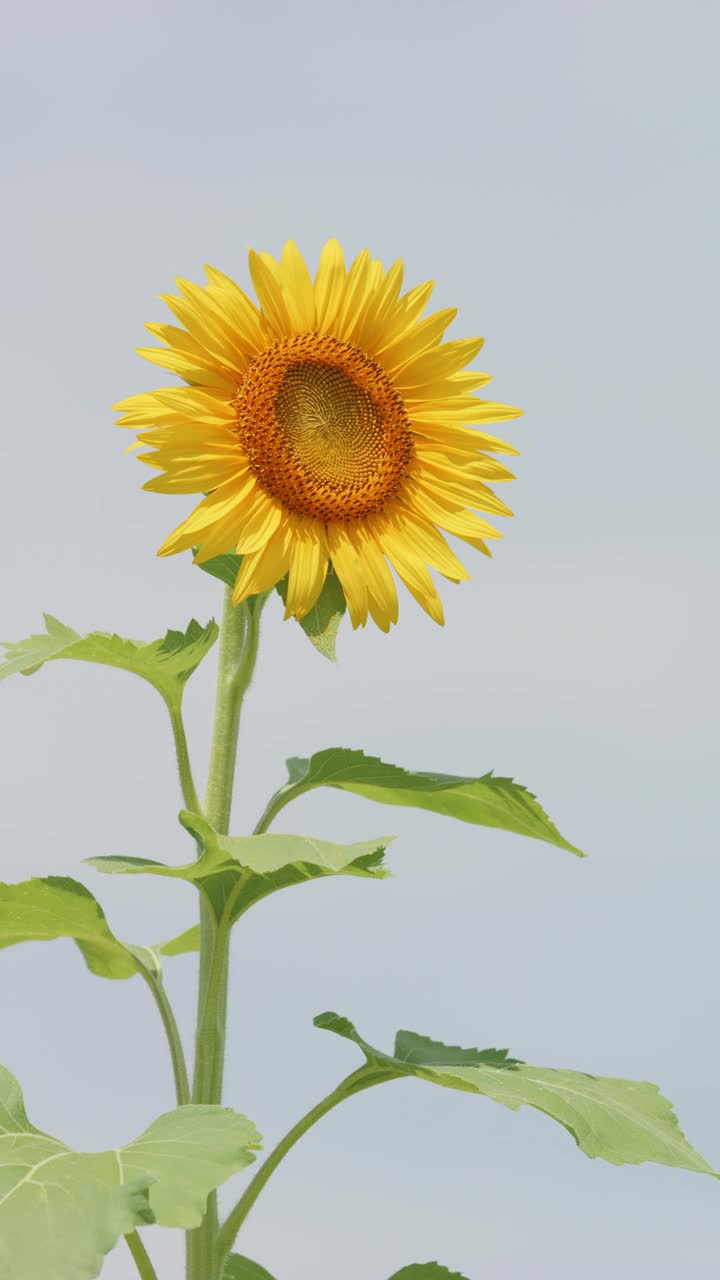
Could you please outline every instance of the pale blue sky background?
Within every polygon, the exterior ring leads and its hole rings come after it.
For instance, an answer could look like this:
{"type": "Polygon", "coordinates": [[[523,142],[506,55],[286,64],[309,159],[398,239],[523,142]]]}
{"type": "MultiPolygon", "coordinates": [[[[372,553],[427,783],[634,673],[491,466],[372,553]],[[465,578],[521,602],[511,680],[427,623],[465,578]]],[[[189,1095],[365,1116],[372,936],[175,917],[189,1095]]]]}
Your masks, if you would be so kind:
{"type": "MultiPolygon", "coordinates": [[[[313,261],[329,234],[388,260],[404,255],[410,282],[435,277],[438,305],[459,305],[458,334],[484,333],[495,395],[528,409],[511,431],[523,450],[511,499],[517,514],[492,564],[475,556],[472,583],[444,590],[448,623],[443,633],[408,604],[393,635],[344,633],[334,669],[269,607],[258,676],[246,712],[234,830],[245,831],[283,776],[283,757],[337,744],[358,746],[414,768],[512,774],[536,792],[566,834],[592,855],[583,863],[549,846],[323,792],[285,812],[281,827],[341,840],[397,831],[391,882],[325,881],[263,903],[236,941],[227,1099],[254,1119],[271,1144],[356,1061],[351,1047],[313,1030],[311,1016],[330,1007],[350,1014],[369,1038],[388,1045],[397,1025],[464,1044],[503,1044],[527,1061],[658,1081],[695,1144],[720,1164],[717,914],[717,415],[717,6],[710,0],[597,0],[416,3],[83,3],[15,5],[4,20],[2,85],[7,187],[2,279],[3,393],[0,634],[12,640],[36,629],[45,608],[79,629],[104,628],[146,638],[218,611],[220,588],[183,558],[159,562],[153,552],[190,503],[141,493],[142,474],[111,425],[110,404],[159,380],[133,353],[176,274],[199,280],[205,260],[246,282],[246,245],[277,251],[291,235],[313,261]]],[[[619,1169],[583,1158],[564,1131],[535,1113],[513,1114],[482,1100],[411,1083],[365,1094],[325,1121],[279,1171],[249,1220],[241,1245],[282,1280],[383,1280],[404,1263],[436,1257],[475,1280],[672,1280],[717,1274],[720,1194],[712,1180],[654,1166],[619,1169]]],[[[100,880],[80,859],[102,852],[185,858],[168,728],[152,691],[125,674],[61,663],[1,688],[3,878],[70,872],[94,888],[120,935],[148,943],[189,925],[196,904],[187,886],[100,880]]],[[[70,943],[3,952],[1,1060],[21,1078],[34,1122],[87,1149],[126,1142],[171,1102],[171,1081],[152,1007],[139,982],[106,984],[88,975],[70,943]]],[[[207,751],[212,665],[192,681],[187,704],[198,773],[207,751]]],[[[180,1237],[151,1231],[146,1238],[163,1280],[180,1274],[180,1237]]],[[[168,983],[188,1031],[190,959],[169,964],[168,983]]],[[[108,1259],[103,1280],[132,1280],[129,1254],[108,1259]]]]}

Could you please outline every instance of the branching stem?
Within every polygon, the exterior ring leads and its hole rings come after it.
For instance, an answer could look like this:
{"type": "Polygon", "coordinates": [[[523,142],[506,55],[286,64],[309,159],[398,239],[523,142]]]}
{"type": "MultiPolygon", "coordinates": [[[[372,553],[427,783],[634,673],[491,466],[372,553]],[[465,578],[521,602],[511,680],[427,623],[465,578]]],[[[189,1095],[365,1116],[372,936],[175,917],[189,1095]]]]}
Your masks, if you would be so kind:
{"type": "Polygon", "coordinates": [[[308,1112],[285,1136],[265,1160],[225,1221],[218,1234],[215,1247],[216,1274],[221,1274],[222,1264],[232,1248],[238,1232],[263,1189],[275,1170],[300,1138],[323,1117],[342,1102],[367,1088],[396,1078],[393,1073],[375,1063],[368,1063],[345,1078],[336,1089],[308,1112]]]}

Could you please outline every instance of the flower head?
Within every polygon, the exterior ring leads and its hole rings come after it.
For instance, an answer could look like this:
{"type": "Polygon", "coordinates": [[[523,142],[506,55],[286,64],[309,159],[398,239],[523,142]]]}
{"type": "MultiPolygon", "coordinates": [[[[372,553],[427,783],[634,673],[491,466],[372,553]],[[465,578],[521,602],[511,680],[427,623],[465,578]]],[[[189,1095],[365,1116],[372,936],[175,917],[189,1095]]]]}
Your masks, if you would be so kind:
{"type": "Polygon", "coordinates": [[[119,425],[139,429],[140,460],[161,472],[143,487],[154,492],[205,494],[194,510],[159,549],[162,556],[197,547],[197,563],[231,550],[243,556],[232,597],[236,603],[287,578],[286,616],[305,617],[316,601],[331,565],[341,584],[353,626],[364,625],[369,615],[385,632],[398,618],[398,599],[391,568],[433,620],[443,623],[442,608],[429,568],[456,582],[469,576],[442,534],[441,529],[489,555],[486,540],[501,536],[483,516],[512,514],[487,485],[513,476],[494,455],[518,450],[468,424],[492,423],[517,416],[520,410],[479,399],[472,393],[491,379],[466,368],[482,347],[482,339],[441,340],[456,313],[452,308],[421,318],[432,292],[432,281],[401,294],[403,263],[398,261],[386,271],[365,249],[346,270],[340,245],[333,239],[323,249],[314,282],[297,247],[288,241],[279,260],[250,251],[250,271],[259,306],[225,275],[209,266],[204,287],[179,279],[179,295],[164,299],[182,327],[160,323],[146,326],[164,345],[140,350],[140,355],[178,375],[188,385],[132,396],[115,407],[123,413],[119,425]]]}

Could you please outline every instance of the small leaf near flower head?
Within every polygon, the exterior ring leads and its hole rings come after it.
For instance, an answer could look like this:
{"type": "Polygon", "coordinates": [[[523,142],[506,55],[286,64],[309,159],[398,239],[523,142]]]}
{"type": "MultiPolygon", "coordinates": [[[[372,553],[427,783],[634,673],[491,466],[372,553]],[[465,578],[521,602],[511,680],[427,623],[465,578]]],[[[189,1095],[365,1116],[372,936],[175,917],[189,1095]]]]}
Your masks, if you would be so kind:
{"type": "MultiPolygon", "coordinates": [[[[337,662],[336,641],[340,625],[347,608],[345,596],[336,573],[329,572],[319,596],[311,610],[298,621],[300,626],[319,653],[333,662],[337,662]]],[[[287,599],[287,577],[277,584],[277,590],[284,604],[287,599]]]]}

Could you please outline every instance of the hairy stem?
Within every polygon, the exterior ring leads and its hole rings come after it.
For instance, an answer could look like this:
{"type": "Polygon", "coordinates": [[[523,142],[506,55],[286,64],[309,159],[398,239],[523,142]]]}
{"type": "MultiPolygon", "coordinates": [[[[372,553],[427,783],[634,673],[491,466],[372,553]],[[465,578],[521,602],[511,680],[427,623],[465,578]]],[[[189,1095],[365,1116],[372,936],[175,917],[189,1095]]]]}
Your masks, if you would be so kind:
{"type": "Polygon", "coordinates": [[[200,803],[194,781],[190,762],[187,739],[183,720],[181,702],[166,701],[170,717],[174,741],[183,800],[185,807],[195,813],[202,813],[200,803]]]}
{"type": "Polygon", "coordinates": [[[368,1063],[349,1076],[330,1094],[307,1113],[285,1136],[266,1159],[228,1216],[218,1234],[215,1249],[215,1261],[219,1272],[225,1259],[231,1250],[239,1230],[260,1194],[275,1170],[293,1147],[320,1119],[345,1100],[366,1089],[394,1078],[393,1074],[377,1064],[368,1063]]]}
{"type": "Polygon", "coordinates": [[[149,988],[160,1014],[168,1043],[172,1063],[177,1103],[179,1107],[191,1102],[191,1093],[183,1045],[173,1010],[160,977],[156,977],[141,964],[139,971],[149,988]]]}
{"type": "Polygon", "coordinates": [[[157,1274],[137,1231],[133,1231],[124,1237],[142,1280],[158,1280],[157,1274]]]}
{"type": "MultiPolygon", "coordinates": [[[[220,636],[215,717],[204,812],[209,822],[223,835],[228,832],[231,811],[241,709],[254,672],[258,649],[260,617],[265,597],[257,597],[237,607],[232,605],[232,589],[226,590],[220,636]]],[[[212,908],[203,895],[201,899],[199,984],[195,1063],[192,1096],[194,1103],[221,1103],[225,1052],[230,929],[219,925],[212,908]]],[[[218,1228],[217,1196],[211,1193],[202,1225],[188,1235],[187,1268],[188,1280],[217,1280],[214,1258],[214,1243],[218,1228]]]]}

